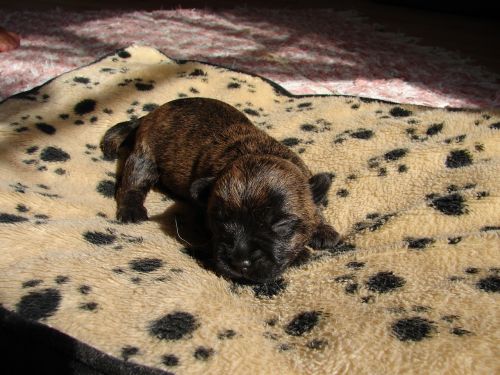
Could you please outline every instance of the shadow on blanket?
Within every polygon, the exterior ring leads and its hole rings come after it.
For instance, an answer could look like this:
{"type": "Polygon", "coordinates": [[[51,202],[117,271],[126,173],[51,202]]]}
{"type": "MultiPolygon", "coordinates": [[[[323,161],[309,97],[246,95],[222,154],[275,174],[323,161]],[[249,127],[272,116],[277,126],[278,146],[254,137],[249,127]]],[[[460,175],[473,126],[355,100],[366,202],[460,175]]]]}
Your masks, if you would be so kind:
{"type": "Polygon", "coordinates": [[[204,225],[204,220],[203,213],[198,209],[189,204],[181,202],[176,202],[167,208],[162,214],[152,216],[148,219],[158,223],[160,228],[165,235],[176,239],[185,246],[182,251],[196,260],[201,267],[211,271],[216,272],[212,261],[209,234],[204,225]]]}

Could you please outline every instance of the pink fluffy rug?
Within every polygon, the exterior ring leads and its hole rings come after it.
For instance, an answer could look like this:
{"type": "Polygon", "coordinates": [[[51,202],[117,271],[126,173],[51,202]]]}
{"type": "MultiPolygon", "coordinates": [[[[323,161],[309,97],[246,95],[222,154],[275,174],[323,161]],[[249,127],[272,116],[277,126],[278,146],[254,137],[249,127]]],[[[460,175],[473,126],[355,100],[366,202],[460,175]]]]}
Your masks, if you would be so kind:
{"type": "Polygon", "coordinates": [[[279,10],[239,9],[221,12],[205,10],[178,10],[165,11],[108,11],[72,12],[57,10],[46,12],[17,11],[0,13],[0,25],[22,35],[22,48],[13,52],[3,53],[0,60],[0,99],[30,88],[66,71],[91,62],[100,56],[133,43],[156,47],[172,58],[201,60],[261,75],[273,80],[295,94],[344,94],[378,98],[404,103],[411,103],[443,107],[500,107],[500,81],[491,73],[450,52],[416,45],[414,40],[398,34],[386,33],[379,26],[369,24],[354,13],[329,10],[279,10]]]}

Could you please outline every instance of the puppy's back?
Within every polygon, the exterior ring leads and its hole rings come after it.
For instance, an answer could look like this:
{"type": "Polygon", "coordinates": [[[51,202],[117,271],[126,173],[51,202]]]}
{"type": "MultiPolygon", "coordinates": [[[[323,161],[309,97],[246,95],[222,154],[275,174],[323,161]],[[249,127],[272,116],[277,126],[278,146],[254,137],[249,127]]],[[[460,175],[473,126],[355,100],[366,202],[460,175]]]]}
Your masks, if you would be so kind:
{"type": "Polygon", "coordinates": [[[161,183],[178,196],[187,198],[190,185],[197,179],[203,177],[216,177],[231,162],[244,155],[269,155],[289,160],[300,168],[306,176],[310,175],[309,170],[298,156],[289,149],[258,128],[241,112],[230,105],[215,99],[205,98],[183,98],[166,103],[147,115],[132,123],[128,122],[118,124],[107,132],[102,143],[103,150],[115,150],[128,137],[134,136],[134,148],[158,167],[161,183]]]}

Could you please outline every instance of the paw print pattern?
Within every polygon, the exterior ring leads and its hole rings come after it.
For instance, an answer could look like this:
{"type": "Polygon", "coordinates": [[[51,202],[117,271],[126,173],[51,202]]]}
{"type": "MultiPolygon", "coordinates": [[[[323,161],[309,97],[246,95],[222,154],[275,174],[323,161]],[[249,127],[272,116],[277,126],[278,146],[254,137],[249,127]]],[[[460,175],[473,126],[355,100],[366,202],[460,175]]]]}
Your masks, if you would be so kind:
{"type": "Polygon", "coordinates": [[[265,321],[265,326],[268,329],[263,332],[263,337],[273,342],[277,352],[284,352],[293,350],[299,346],[313,351],[322,350],[328,346],[328,340],[316,337],[316,332],[317,328],[325,318],[329,315],[324,312],[316,310],[302,311],[288,318],[289,319],[281,324],[277,317],[270,318],[265,321]]]}
{"type": "Polygon", "coordinates": [[[189,80],[198,80],[203,83],[207,83],[209,75],[206,71],[200,68],[193,68],[188,71],[187,70],[179,72],[176,74],[177,78],[181,78],[189,80]]]}
{"type": "Polygon", "coordinates": [[[99,230],[93,231],[90,230],[83,233],[82,236],[85,241],[93,245],[100,246],[107,246],[114,245],[112,248],[115,250],[122,250],[126,246],[130,244],[140,244],[144,241],[142,237],[138,237],[122,233],[118,233],[117,229],[111,228],[107,228],[103,231],[99,230]]]}
{"type": "MultiPolygon", "coordinates": [[[[30,279],[22,282],[21,287],[24,293],[16,305],[16,312],[21,316],[30,320],[40,321],[44,321],[56,315],[60,307],[65,294],[69,290],[64,286],[68,284],[69,288],[75,287],[71,282],[71,278],[65,275],[59,275],[52,280],[30,279]]],[[[77,306],[80,310],[91,312],[95,312],[100,305],[92,300],[92,288],[87,285],[81,285],[76,287],[79,295],[77,306]]]]}
{"type": "Polygon", "coordinates": [[[81,75],[77,75],[72,78],[64,81],[64,83],[70,86],[71,87],[80,88],[84,88],[88,90],[93,90],[95,86],[97,86],[101,83],[98,81],[94,81],[93,82],[92,77],[89,77],[81,75]]]}
{"type": "Polygon", "coordinates": [[[246,89],[247,92],[252,94],[256,92],[256,87],[254,84],[248,83],[248,81],[247,80],[236,77],[230,77],[230,80],[227,85],[227,89],[232,90],[240,90],[246,89]]]}
{"type": "Polygon", "coordinates": [[[499,268],[493,267],[487,269],[483,269],[471,266],[464,269],[462,273],[457,275],[453,275],[449,277],[449,281],[456,283],[463,283],[469,285],[473,287],[477,290],[481,292],[492,293],[500,293],[500,285],[499,268]]]}
{"type": "Polygon", "coordinates": [[[302,154],[306,151],[306,147],[301,147],[295,148],[295,146],[303,145],[306,146],[314,144],[314,140],[307,140],[299,139],[294,137],[291,137],[280,140],[282,141],[280,142],[286,146],[290,147],[295,150],[298,154],[302,154]]]}
{"type": "Polygon", "coordinates": [[[465,323],[459,315],[450,313],[442,314],[428,306],[413,305],[407,308],[400,306],[391,307],[387,309],[390,313],[398,317],[391,323],[390,330],[393,337],[403,342],[418,342],[423,340],[430,339],[438,335],[448,334],[452,337],[464,337],[474,335],[474,333],[464,328],[465,323]]]}
{"type": "MultiPolygon", "coordinates": [[[[23,164],[30,166],[39,172],[43,172],[48,171],[48,165],[55,163],[64,163],[71,159],[71,155],[62,149],[62,148],[51,146],[46,147],[39,151],[38,159],[34,154],[39,150],[39,146],[34,145],[27,148],[25,153],[30,156],[26,158],[22,159],[23,164]]],[[[59,173],[56,171],[60,168],[55,168],[53,172],[60,175],[64,173],[59,173]]]]}
{"type": "Polygon", "coordinates": [[[433,208],[443,214],[450,216],[461,216],[469,213],[469,210],[467,202],[471,200],[481,200],[488,199],[490,194],[488,190],[483,190],[474,183],[469,183],[462,186],[459,186],[452,184],[447,187],[447,193],[431,193],[426,196],[428,206],[433,208]]]}
{"type": "Polygon", "coordinates": [[[400,173],[407,171],[407,167],[401,164],[397,164],[409,153],[409,150],[405,148],[397,148],[389,151],[380,156],[373,157],[369,159],[367,164],[369,169],[373,171],[376,171],[378,176],[383,177],[387,176],[390,169],[392,169],[400,173]]]}
{"type": "Polygon", "coordinates": [[[50,96],[49,94],[45,92],[41,92],[42,88],[40,87],[36,87],[32,89],[25,92],[20,93],[13,96],[11,97],[13,98],[21,100],[25,100],[31,102],[42,103],[44,104],[49,102],[50,100],[50,96]]]}
{"type": "Polygon", "coordinates": [[[350,296],[356,296],[360,298],[360,302],[365,303],[371,303],[374,299],[374,293],[378,295],[389,294],[394,291],[404,287],[407,282],[406,279],[396,274],[392,271],[380,271],[365,277],[358,276],[357,272],[367,267],[365,262],[350,261],[345,265],[351,272],[334,277],[332,280],[336,283],[344,285],[344,292],[350,296]]]}
{"type": "Polygon", "coordinates": [[[154,89],[155,87],[155,81],[153,80],[143,80],[145,79],[138,77],[140,78],[127,78],[117,84],[120,87],[133,87],[138,91],[150,91],[154,89]]]}
{"type": "Polygon", "coordinates": [[[397,215],[394,213],[381,214],[377,213],[371,213],[366,215],[366,220],[355,223],[354,230],[358,232],[368,231],[372,232],[377,230],[390,220],[393,217],[397,215]]]}
{"type": "Polygon", "coordinates": [[[31,187],[20,182],[18,182],[9,185],[13,192],[24,194],[27,192],[33,192],[37,194],[45,197],[57,199],[62,198],[60,195],[52,192],[50,187],[46,185],[42,184],[37,184],[31,187]]]}
{"type": "Polygon", "coordinates": [[[313,103],[307,100],[306,101],[302,101],[298,103],[294,106],[290,106],[285,108],[285,111],[288,112],[298,112],[311,111],[314,109],[313,104],[313,103]]]}
{"type": "Polygon", "coordinates": [[[54,125],[46,122],[42,116],[38,115],[21,115],[18,121],[14,121],[9,124],[15,132],[20,133],[26,133],[24,132],[33,133],[40,135],[51,136],[57,133],[57,127],[54,125]]]}
{"type": "Polygon", "coordinates": [[[0,259],[0,304],[21,317],[51,326],[80,340],[81,329],[85,329],[97,351],[112,353],[120,367],[132,371],[157,371],[168,373],[200,373],[221,372],[221,362],[240,351],[246,354],[251,372],[333,372],[346,366],[338,352],[338,337],[347,335],[355,348],[363,346],[366,356],[348,364],[354,373],[369,367],[376,374],[389,362],[379,348],[381,342],[406,350],[420,350],[430,360],[417,363],[409,354],[407,366],[427,372],[442,372],[442,362],[452,371],[473,372],[463,360],[469,343],[483,347],[473,358],[491,373],[485,354],[495,349],[484,337],[491,334],[491,302],[499,293],[499,265],[492,252],[500,224],[495,222],[497,154],[495,142],[500,126],[499,115],[483,110],[434,109],[348,96],[293,96],[279,86],[259,77],[195,61],[175,61],[146,46],[119,50],[89,66],[68,73],[40,87],[17,95],[0,104],[0,126],[15,142],[7,142],[9,162],[4,163],[0,220],[5,256],[0,259]],[[141,224],[124,225],[115,220],[116,160],[104,160],[98,147],[106,128],[125,119],[139,119],[178,97],[213,97],[233,105],[256,125],[299,155],[314,173],[335,172],[336,178],[327,201],[318,208],[343,236],[342,242],[329,249],[317,250],[307,247],[283,275],[266,284],[248,285],[224,279],[207,267],[193,250],[180,247],[160,223],[177,203],[153,194],[145,204],[151,213],[159,206],[167,211],[141,224]],[[370,335],[358,335],[359,321],[373,328],[370,335]],[[114,336],[93,335],[107,330],[112,315],[114,336]],[[65,332],[69,315],[80,331],[65,332]],[[486,249],[479,258],[471,257],[470,248],[486,249]],[[32,241],[24,247],[30,251],[17,251],[19,241],[32,241]],[[461,301],[463,292],[474,299],[461,301]]]}
{"type": "Polygon", "coordinates": [[[332,123],[320,118],[316,120],[312,123],[304,123],[299,126],[300,130],[304,132],[322,133],[324,132],[331,131],[331,129],[332,123]]]}

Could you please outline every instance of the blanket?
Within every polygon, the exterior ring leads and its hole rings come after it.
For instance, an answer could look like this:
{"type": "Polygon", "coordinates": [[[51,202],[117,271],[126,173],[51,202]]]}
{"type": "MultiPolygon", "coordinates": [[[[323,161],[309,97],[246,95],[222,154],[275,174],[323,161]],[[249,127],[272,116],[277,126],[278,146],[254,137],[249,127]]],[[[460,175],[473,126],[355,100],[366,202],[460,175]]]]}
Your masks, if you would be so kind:
{"type": "Polygon", "coordinates": [[[314,374],[459,373],[490,374],[499,372],[500,210],[500,112],[487,110],[441,109],[398,104],[360,97],[338,96],[295,96],[263,77],[200,62],[175,60],[150,47],[131,46],[0,103],[0,234],[2,249],[0,260],[0,299],[2,316],[32,325],[32,329],[50,336],[50,345],[72,347],[63,353],[96,370],[109,373],[244,374],[314,374]],[[197,238],[188,209],[158,193],[150,192],[145,203],[151,219],[143,224],[123,224],[115,220],[114,187],[117,163],[104,158],[98,146],[105,131],[118,122],[141,117],[164,103],[180,97],[211,97],[227,102],[242,111],[253,123],[298,153],[313,172],[330,172],[334,180],[323,210],[327,220],[344,236],[341,244],[323,251],[309,249],[309,256],[272,283],[260,285],[242,285],[220,277],[205,267],[188,248],[197,238]]]}

